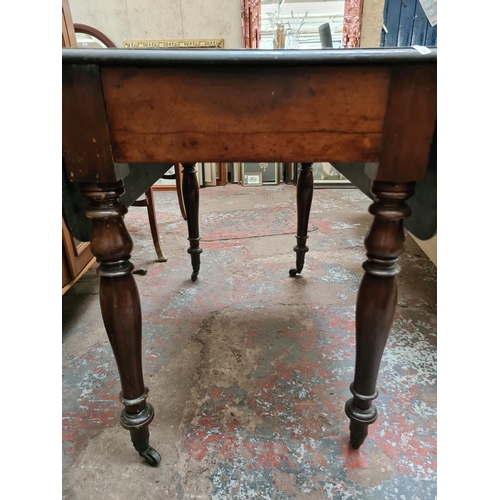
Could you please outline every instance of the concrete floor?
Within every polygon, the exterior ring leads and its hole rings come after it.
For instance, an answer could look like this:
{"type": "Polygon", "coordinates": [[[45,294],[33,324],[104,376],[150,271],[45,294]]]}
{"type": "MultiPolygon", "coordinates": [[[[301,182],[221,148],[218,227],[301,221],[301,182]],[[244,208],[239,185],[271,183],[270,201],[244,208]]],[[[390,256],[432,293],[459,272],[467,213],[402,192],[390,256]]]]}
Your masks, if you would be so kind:
{"type": "Polygon", "coordinates": [[[246,188],[232,185],[200,190],[202,265],[199,280],[191,283],[186,224],[180,217],[175,191],[155,192],[157,211],[165,263],[157,263],[145,208],[131,207],[125,221],[135,243],[132,262],[148,274],[136,277],[142,301],[144,375],[156,416],[151,428],[151,444],[163,455],[159,468],[150,468],[132,448],[128,432],[120,427],[119,381],[112,353],[100,316],[95,265],[63,298],[63,498],[68,499],[277,499],[376,499],[419,500],[436,498],[436,268],[409,237],[401,263],[399,298],[395,321],[384,356],[379,377],[378,418],[361,450],[355,451],[348,446],[348,419],[343,412],[354,370],[354,306],[364,258],[363,238],[372,220],[366,209],[371,202],[356,189],[315,189],[310,224],[309,251],[302,277],[290,278],[287,269],[294,267],[295,187],[283,185],[246,188]]]}

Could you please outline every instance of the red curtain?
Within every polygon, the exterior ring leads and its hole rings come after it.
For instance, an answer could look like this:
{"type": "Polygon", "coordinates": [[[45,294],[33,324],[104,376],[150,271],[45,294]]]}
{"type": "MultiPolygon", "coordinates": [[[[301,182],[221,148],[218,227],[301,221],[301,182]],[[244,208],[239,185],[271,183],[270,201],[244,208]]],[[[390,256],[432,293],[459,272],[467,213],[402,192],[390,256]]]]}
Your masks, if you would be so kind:
{"type": "Polygon", "coordinates": [[[261,34],[261,4],[260,0],[241,0],[242,22],[242,46],[245,48],[258,48],[260,44],[261,34]]]}
{"type": "Polygon", "coordinates": [[[342,47],[346,47],[351,48],[356,47],[360,47],[361,29],[363,6],[363,0],[345,0],[343,33],[342,38],[342,47]]]}

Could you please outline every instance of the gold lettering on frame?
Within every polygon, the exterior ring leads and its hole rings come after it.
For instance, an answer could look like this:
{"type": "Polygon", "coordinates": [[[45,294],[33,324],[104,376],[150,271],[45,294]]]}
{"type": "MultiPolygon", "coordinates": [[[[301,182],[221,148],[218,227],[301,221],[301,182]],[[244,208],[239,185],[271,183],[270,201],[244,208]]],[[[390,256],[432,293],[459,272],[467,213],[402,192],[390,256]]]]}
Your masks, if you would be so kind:
{"type": "Polygon", "coordinates": [[[161,49],[184,48],[224,48],[224,39],[186,39],[184,40],[148,40],[124,41],[124,48],[143,49],[161,49]]]}

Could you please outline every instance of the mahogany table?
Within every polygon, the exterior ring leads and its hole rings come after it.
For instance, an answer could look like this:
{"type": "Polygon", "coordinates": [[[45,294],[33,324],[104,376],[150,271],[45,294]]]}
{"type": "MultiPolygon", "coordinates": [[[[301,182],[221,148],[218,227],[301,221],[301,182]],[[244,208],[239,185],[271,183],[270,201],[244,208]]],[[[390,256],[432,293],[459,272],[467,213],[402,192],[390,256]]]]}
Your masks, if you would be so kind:
{"type": "MultiPolygon", "coordinates": [[[[195,171],[195,162],[274,161],[302,163],[297,189],[298,226],[297,235],[297,267],[289,272],[293,276],[302,270],[306,251],[307,225],[313,190],[311,162],[365,162],[374,202],[368,210],[375,217],[365,240],[367,257],[356,303],[356,355],[354,380],[350,388],[353,396],[344,407],[350,422],[350,445],[360,447],[378,414],[372,402],[377,396],[376,384],[380,363],[394,315],[397,294],[396,277],[399,271],[397,260],[404,247],[403,219],[410,214],[405,200],[413,195],[415,182],[425,178],[431,144],[436,126],[436,93],[437,49],[382,48],[320,51],[210,50],[181,50],[63,49],[63,135],[63,163],[67,181],[79,184],[81,194],[89,201],[85,214],[92,222],[91,248],[99,263],[101,311],[121,379],[122,426],[130,431],[134,448],[154,467],[161,457],[149,444],[149,425],[155,415],[143,380],[141,345],[141,307],[130,258],[133,243],[122,218],[128,210],[122,200],[125,188],[133,189],[138,179],[128,173],[144,165],[181,162],[184,168],[183,191],[186,205],[193,281],[198,276],[201,252],[198,222],[198,187],[195,171]]],[[[152,185],[160,175],[148,177],[146,184],[152,185]]]]}

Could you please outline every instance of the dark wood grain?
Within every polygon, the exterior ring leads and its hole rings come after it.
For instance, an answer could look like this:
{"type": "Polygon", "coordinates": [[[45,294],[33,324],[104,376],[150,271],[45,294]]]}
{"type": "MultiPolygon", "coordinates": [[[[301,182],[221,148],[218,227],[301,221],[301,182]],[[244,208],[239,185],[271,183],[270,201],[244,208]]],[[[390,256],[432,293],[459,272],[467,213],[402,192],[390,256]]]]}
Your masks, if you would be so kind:
{"type": "Polygon", "coordinates": [[[176,67],[135,69],[129,68],[107,67],[102,69],[103,87],[115,160],[135,162],[158,161],[208,162],[219,161],[256,161],[265,157],[288,162],[300,161],[351,160],[371,161],[378,158],[389,83],[389,69],[385,67],[289,67],[276,69],[265,67],[176,67]]]}
{"type": "Polygon", "coordinates": [[[432,139],[434,133],[437,111],[437,68],[433,65],[417,65],[408,66],[396,66],[392,69],[391,80],[384,122],[384,127],[378,169],[374,180],[403,182],[421,180],[425,177],[432,139]]]}
{"type": "Polygon", "coordinates": [[[123,179],[129,172],[128,165],[120,164],[116,165],[113,157],[108,127],[107,117],[102,93],[100,73],[99,67],[94,65],[63,65],[62,72],[63,79],[62,106],[62,145],[64,161],[67,177],[70,182],[112,182],[123,179]]]}
{"type": "Polygon", "coordinates": [[[200,246],[199,223],[199,186],[196,174],[196,163],[183,163],[183,177],[182,190],[187,219],[188,231],[190,246],[187,251],[191,255],[191,259],[193,271],[191,275],[192,282],[197,280],[200,268],[200,255],[203,251],[200,246]]]}
{"type": "Polygon", "coordinates": [[[306,243],[308,237],[307,233],[309,218],[313,195],[314,184],[314,180],[312,168],[312,163],[301,163],[298,174],[296,193],[297,211],[297,226],[296,243],[294,250],[296,253],[296,268],[290,269],[289,274],[293,277],[302,272],[305,259],[305,254],[309,249],[306,243]]]}
{"type": "Polygon", "coordinates": [[[104,325],[116,360],[122,389],[120,399],[125,406],[121,418],[122,425],[131,432],[132,442],[141,455],[153,465],[159,460],[159,455],[149,447],[149,432],[148,427],[154,416],[154,409],[146,400],[148,391],[144,384],[142,369],[142,324],[139,294],[132,272],[133,266],[129,261],[133,246],[132,240],[124,224],[123,217],[128,210],[119,199],[124,191],[122,181],[114,183],[98,184],[81,184],[81,192],[90,202],[87,215],[92,221],[92,230],[91,249],[99,263],[97,272],[100,277],[99,297],[104,325]]]}
{"type": "Polygon", "coordinates": [[[405,239],[403,225],[403,218],[409,216],[410,210],[404,201],[413,194],[414,183],[391,183],[373,182],[372,191],[375,201],[368,209],[374,217],[372,225],[365,239],[368,260],[363,265],[365,272],[359,288],[356,306],[356,357],[354,381],[351,385],[351,391],[354,397],[346,403],[346,414],[350,418],[351,444],[356,449],[360,447],[367,435],[369,425],[377,419],[377,412],[371,401],[377,397],[376,385],[380,363],[393,320],[397,297],[396,275],[400,272],[397,261],[399,255],[403,252],[405,239]]]}

